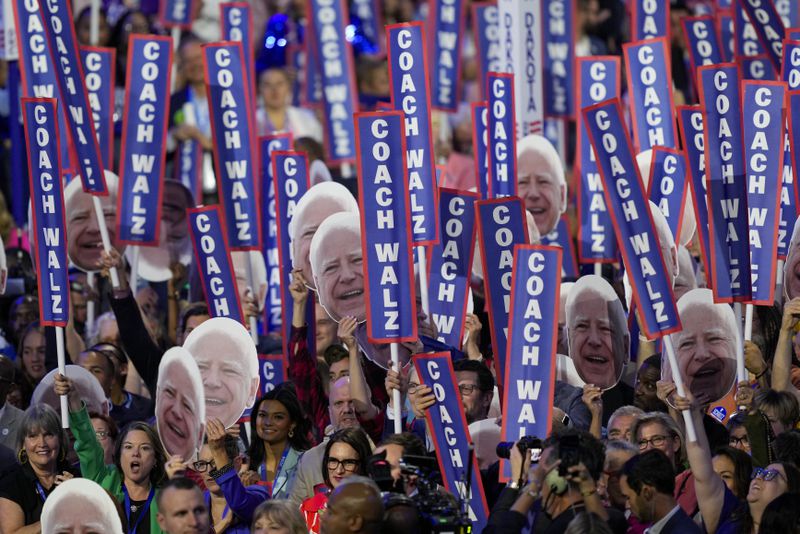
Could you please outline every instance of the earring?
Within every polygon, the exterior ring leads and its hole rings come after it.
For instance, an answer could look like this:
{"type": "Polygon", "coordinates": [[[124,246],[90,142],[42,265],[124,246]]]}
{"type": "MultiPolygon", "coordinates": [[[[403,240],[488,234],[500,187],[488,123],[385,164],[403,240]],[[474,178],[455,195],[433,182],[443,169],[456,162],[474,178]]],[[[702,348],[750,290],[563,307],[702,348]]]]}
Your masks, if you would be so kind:
{"type": "Polygon", "coordinates": [[[293,437],[294,433],[294,429],[290,429],[290,431],[288,433],[288,437],[291,438],[293,437]]]}
{"type": "Polygon", "coordinates": [[[60,462],[64,462],[65,461],[67,452],[65,447],[61,447],[60,455],[59,456],[59,460],[60,462]]]}
{"type": "Polygon", "coordinates": [[[17,456],[20,465],[24,465],[28,460],[27,453],[24,448],[21,448],[18,453],[17,456]]]}

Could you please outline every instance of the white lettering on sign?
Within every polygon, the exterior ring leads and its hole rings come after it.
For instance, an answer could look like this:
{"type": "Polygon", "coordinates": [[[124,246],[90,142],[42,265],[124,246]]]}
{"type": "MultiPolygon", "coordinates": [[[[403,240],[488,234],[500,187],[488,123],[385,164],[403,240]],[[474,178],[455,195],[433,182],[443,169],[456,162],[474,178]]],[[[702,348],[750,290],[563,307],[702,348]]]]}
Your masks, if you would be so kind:
{"type": "MultiPolygon", "coordinates": [[[[510,112],[504,99],[508,93],[506,86],[508,78],[490,78],[490,103],[493,129],[490,133],[490,144],[492,168],[491,172],[493,182],[509,183],[510,158],[515,156],[511,152],[510,145],[511,137],[515,133],[507,131],[504,121],[510,112]]],[[[495,197],[504,196],[495,192],[495,197]]]]}
{"type": "Polygon", "coordinates": [[[710,40],[711,36],[708,25],[710,20],[701,20],[691,21],[689,24],[691,33],[696,37],[695,49],[700,59],[696,67],[712,64],[713,60],[712,56],[714,48],[710,40]]]}
{"type": "Polygon", "coordinates": [[[754,17],[764,33],[764,36],[772,52],[775,56],[780,58],[782,55],[782,42],[783,36],[779,35],[776,30],[771,24],[771,18],[765,6],[765,0],[745,0],[748,5],[752,8],[754,17]]]}
{"type": "Polygon", "coordinates": [[[84,62],[84,80],[87,91],[89,104],[92,114],[92,118],[99,143],[99,136],[101,125],[101,111],[103,111],[103,104],[100,100],[99,91],[103,88],[102,70],[102,56],[96,52],[90,52],[85,55],[84,62]]]}
{"type": "Polygon", "coordinates": [[[782,175],[780,208],[781,212],[779,219],[778,238],[778,247],[780,251],[785,251],[788,244],[787,239],[789,222],[784,214],[784,210],[788,210],[787,215],[794,221],[794,216],[791,211],[792,205],[792,200],[790,195],[794,195],[794,180],[791,159],[788,155],[790,151],[790,141],[788,125],[788,117],[787,119],[784,137],[784,162],[782,175]]]}
{"type": "Polygon", "coordinates": [[[550,60],[550,71],[549,90],[553,110],[558,113],[566,114],[568,110],[566,79],[568,67],[570,44],[566,39],[572,40],[572,36],[567,36],[567,25],[565,0],[550,0],[547,4],[548,17],[547,22],[549,35],[558,39],[546,43],[546,52],[550,60]]]}
{"type": "MultiPolygon", "coordinates": [[[[437,286],[433,288],[433,293],[438,301],[454,303],[456,286],[455,282],[458,263],[463,261],[458,245],[462,237],[464,229],[460,218],[465,212],[465,200],[460,197],[453,197],[447,205],[447,212],[443,214],[446,218],[442,247],[442,253],[443,261],[440,268],[440,280],[437,286]]],[[[439,333],[438,339],[444,343],[446,335],[452,335],[456,317],[452,314],[448,315],[432,312],[434,322],[439,333]]]]}
{"type": "Polygon", "coordinates": [[[233,41],[243,41],[244,37],[242,29],[243,25],[243,14],[240,8],[236,7],[233,7],[228,10],[227,16],[228,28],[228,40],[233,41]]]}
{"type": "Polygon", "coordinates": [[[642,97],[642,109],[645,121],[647,140],[642,142],[648,142],[648,146],[665,145],[665,132],[664,128],[666,119],[671,121],[671,117],[664,119],[660,108],[662,104],[661,97],[655,87],[663,83],[662,79],[667,74],[660,68],[664,64],[659,64],[657,69],[655,63],[655,51],[652,46],[646,45],[638,48],[636,55],[640,68],[638,72],[639,79],[644,89],[644,94],[638,96],[642,97]]]}
{"type": "Polygon", "coordinates": [[[222,275],[222,270],[213,255],[216,251],[217,245],[213,237],[207,234],[211,229],[211,221],[209,215],[202,213],[195,216],[195,229],[200,232],[199,247],[205,256],[202,268],[210,290],[206,296],[210,301],[210,306],[214,311],[214,316],[230,316],[230,307],[227,296],[225,294],[225,285],[222,275]]]}

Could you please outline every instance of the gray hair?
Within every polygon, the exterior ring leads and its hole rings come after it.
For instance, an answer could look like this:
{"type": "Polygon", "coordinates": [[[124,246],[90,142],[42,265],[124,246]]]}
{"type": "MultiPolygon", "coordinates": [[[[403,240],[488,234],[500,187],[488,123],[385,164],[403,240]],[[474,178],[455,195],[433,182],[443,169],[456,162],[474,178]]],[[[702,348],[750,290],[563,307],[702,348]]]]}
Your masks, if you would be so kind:
{"type": "Polygon", "coordinates": [[[18,451],[24,449],[25,440],[27,436],[37,431],[41,431],[52,434],[59,437],[59,458],[63,458],[66,453],[69,441],[66,433],[61,426],[61,419],[54,409],[48,405],[43,403],[32,404],[23,414],[19,422],[16,446],[18,451]]]}
{"type": "Polygon", "coordinates": [[[613,439],[615,440],[610,440],[605,443],[605,449],[606,455],[612,452],[629,452],[635,455],[639,453],[638,446],[628,441],[623,440],[619,439],[613,439]]]}
{"type": "Polygon", "coordinates": [[[636,417],[641,417],[645,412],[641,409],[635,406],[631,405],[625,405],[616,409],[611,415],[608,420],[607,427],[611,427],[615,419],[619,417],[631,416],[636,417]]]}
{"type": "Polygon", "coordinates": [[[258,519],[265,516],[284,527],[288,528],[291,534],[307,534],[308,528],[306,523],[302,516],[298,507],[290,501],[285,499],[272,499],[264,502],[257,507],[253,515],[252,529],[255,530],[255,524],[258,519]]]}
{"type": "Polygon", "coordinates": [[[685,441],[683,433],[676,423],[667,413],[654,411],[652,412],[647,412],[635,419],[631,427],[631,443],[638,447],[639,431],[642,426],[653,423],[661,425],[666,428],[672,438],[678,437],[680,444],[680,449],[676,459],[676,467],[681,463],[685,457],[685,441]]]}

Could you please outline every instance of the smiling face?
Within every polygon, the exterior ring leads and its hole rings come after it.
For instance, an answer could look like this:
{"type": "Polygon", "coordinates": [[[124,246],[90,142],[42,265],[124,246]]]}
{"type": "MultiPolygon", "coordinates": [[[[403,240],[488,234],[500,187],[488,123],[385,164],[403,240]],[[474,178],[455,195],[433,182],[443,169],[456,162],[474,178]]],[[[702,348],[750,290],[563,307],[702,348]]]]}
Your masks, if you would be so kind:
{"type": "Polygon", "coordinates": [[[657,396],[657,383],[661,376],[661,370],[653,365],[643,364],[637,373],[636,385],[634,393],[634,405],[639,408],[645,411],[656,411],[662,408],[663,405],[657,396]]]}
{"type": "Polygon", "coordinates": [[[527,210],[533,214],[536,225],[541,235],[549,234],[556,226],[559,218],[564,209],[563,200],[566,193],[566,187],[558,174],[563,172],[561,168],[554,169],[539,151],[532,149],[528,149],[521,153],[518,159],[518,196],[523,199],[527,210]]]}
{"type": "MultiPolygon", "coordinates": [[[[69,259],[80,269],[86,271],[96,271],[103,247],[97,219],[93,206],[92,196],[78,189],[66,201],[65,209],[66,217],[67,249],[69,259]]],[[[126,246],[116,241],[116,194],[111,192],[108,196],[99,197],[104,216],[104,220],[112,246],[122,254],[126,246]]]]}
{"type": "Polygon", "coordinates": [[[258,437],[268,444],[279,444],[285,442],[288,438],[288,434],[293,431],[296,425],[292,420],[287,409],[281,402],[274,400],[264,400],[259,406],[256,416],[256,428],[258,437]]]}
{"type": "Polygon", "coordinates": [[[348,444],[343,442],[336,442],[331,447],[329,452],[327,465],[323,467],[327,469],[330,482],[331,489],[337,488],[343,480],[352,475],[357,471],[361,460],[356,450],[348,444]]]}
{"type": "Polygon", "coordinates": [[[190,197],[181,184],[171,180],[165,180],[162,199],[162,210],[161,219],[162,223],[166,228],[166,237],[170,245],[180,245],[186,242],[188,238],[188,226],[186,222],[187,210],[190,206],[191,201],[190,197]]]}
{"type": "Polygon", "coordinates": [[[346,316],[354,316],[360,321],[364,320],[366,315],[365,306],[364,283],[362,264],[362,252],[359,232],[347,228],[340,228],[331,230],[320,243],[317,255],[319,260],[314,266],[314,273],[320,302],[332,318],[337,321],[346,316]]]}
{"type": "Polygon", "coordinates": [[[194,454],[201,444],[204,427],[198,412],[200,401],[200,392],[195,390],[195,386],[182,362],[176,360],[165,369],[160,370],[156,398],[156,419],[159,436],[167,452],[171,455],[179,455],[185,462],[194,454]]]}
{"type": "Polygon", "coordinates": [[[750,504],[751,508],[755,505],[763,508],[777,497],[788,491],[788,484],[785,470],[781,464],[769,464],[766,469],[768,471],[773,470],[778,472],[771,480],[765,480],[764,477],[756,477],[751,481],[746,501],[750,504]]]}
{"type": "Polygon", "coordinates": [[[141,430],[131,430],[124,436],[120,451],[120,465],[125,479],[138,483],[142,482],[148,478],[156,462],[156,454],[154,445],[150,440],[147,434],[141,430]]]}
{"type": "Polygon", "coordinates": [[[589,289],[584,289],[579,295],[575,294],[574,311],[569,318],[568,331],[570,356],[573,358],[577,372],[584,382],[606,389],[613,387],[621,376],[627,351],[624,333],[620,332],[623,326],[611,316],[615,312],[610,308],[613,303],[589,289]]]}
{"type": "Polygon", "coordinates": [[[42,427],[34,428],[25,436],[23,446],[31,464],[41,469],[50,469],[54,468],[60,451],[60,439],[57,434],[42,427]]]}
{"type": "Polygon", "coordinates": [[[294,231],[291,243],[293,266],[302,270],[305,281],[312,289],[316,289],[312,268],[309,257],[311,241],[322,222],[331,215],[343,211],[339,203],[326,196],[319,196],[303,207],[302,211],[298,210],[293,221],[294,231]]]}
{"type": "Polygon", "coordinates": [[[31,330],[25,337],[22,344],[22,363],[25,371],[34,382],[38,383],[47,372],[45,365],[45,338],[38,330],[31,330]]]}

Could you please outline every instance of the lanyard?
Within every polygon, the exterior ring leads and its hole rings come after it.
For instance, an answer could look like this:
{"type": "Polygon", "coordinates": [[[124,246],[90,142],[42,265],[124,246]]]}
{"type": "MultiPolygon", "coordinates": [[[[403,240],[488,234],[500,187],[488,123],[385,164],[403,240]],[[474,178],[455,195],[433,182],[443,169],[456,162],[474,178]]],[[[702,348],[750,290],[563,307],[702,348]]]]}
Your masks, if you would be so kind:
{"type": "MultiPolygon", "coordinates": [[[[279,475],[282,471],[284,463],[288,454],[290,448],[288,445],[284,450],[276,470],[275,475],[272,485],[273,489],[278,480],[279,475]]],[[[268,482],[266,472],[265,464],[262,464],[259,468],[262,480],[265,482],[268,482]]]]}
{"type": "Polygon", "coordinates": [[[43,487],[39,481],[37,480],[35,484],[35,486],[36,490],[40,497],[43,503],[44,503],[47,497],[47,495],[43,487]]]}
{"type": "Polygon", "coordinates": [[[127,489],[123,482],[122,489],[124,496],[124,502],[126,518],[128,523],[129,534],[136,534],[138,527],[144,516],[148,514],[149,507],[154,496],[154,488],[152,486],[146,501],[136,522],[132,527],[130,523],[131,515],[130,505],[131,501],[127,489]]]}

